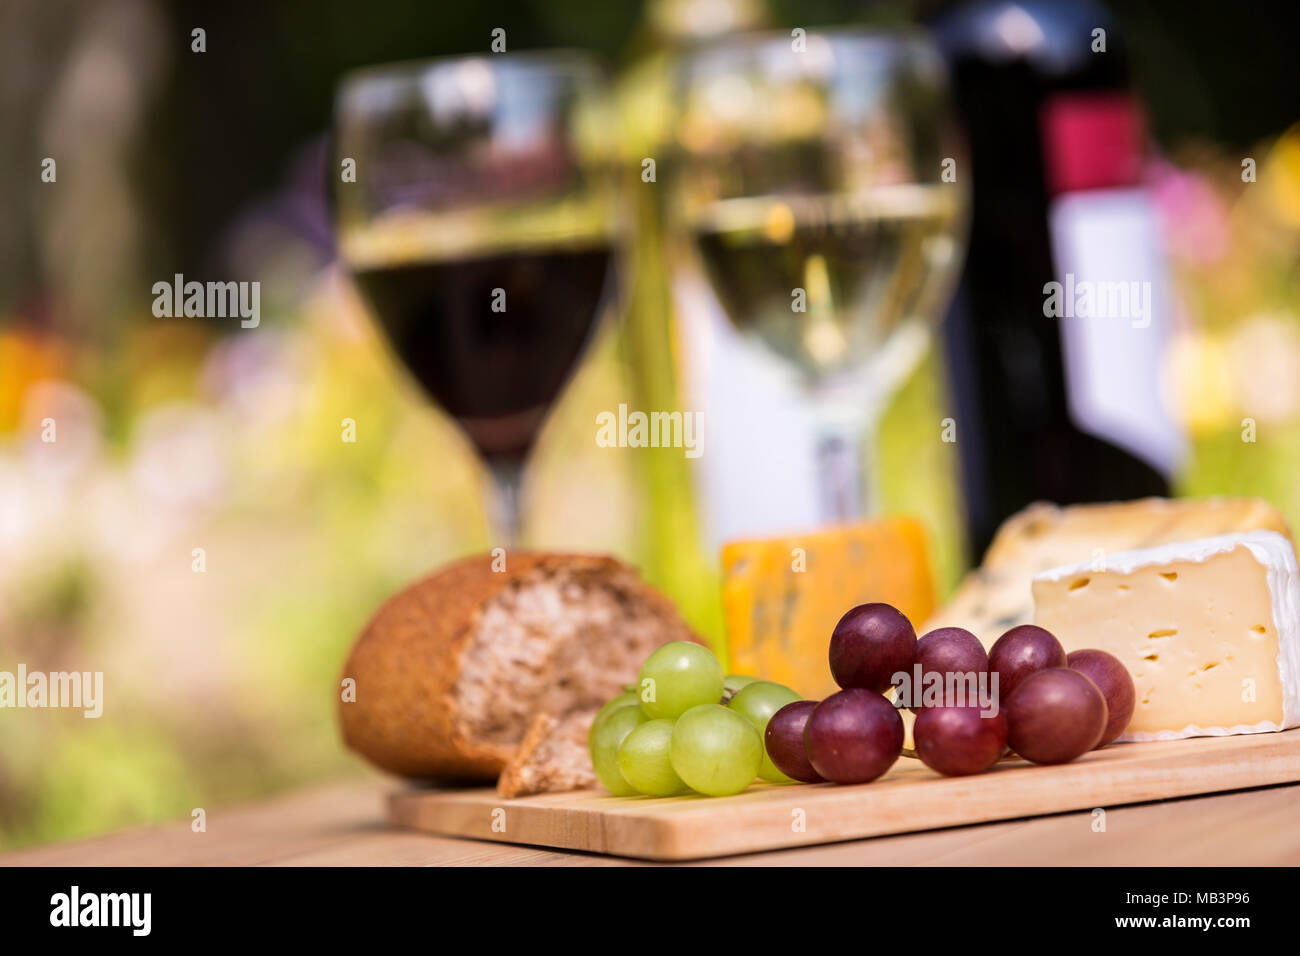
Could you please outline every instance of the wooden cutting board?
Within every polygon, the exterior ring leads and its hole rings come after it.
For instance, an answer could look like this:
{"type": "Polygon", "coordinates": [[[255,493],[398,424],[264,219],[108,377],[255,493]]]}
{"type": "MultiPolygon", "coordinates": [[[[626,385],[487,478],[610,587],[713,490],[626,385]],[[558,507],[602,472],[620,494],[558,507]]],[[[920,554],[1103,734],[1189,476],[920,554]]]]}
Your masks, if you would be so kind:
{"type": "Polygon", "coordinates": [[[683,860],[752,852],[1069,811],[1103,809],[1117,805],[1300,781],[1300,730],[1281,733],[1114,745],[1062,766],[1035,766],[1019,760],[1002,761],[990,772],[972,777],[946,778],[905,756],[879,781],[854,786],[756,784],[742,794],[718,799],[694,795],[669,798],[613,797],[596,790],[505,799],[489,788],[461,790],[406,790],[390,795],[389,818],[397,825],[454,836],[581,850],[654,860],[683,860]]]}

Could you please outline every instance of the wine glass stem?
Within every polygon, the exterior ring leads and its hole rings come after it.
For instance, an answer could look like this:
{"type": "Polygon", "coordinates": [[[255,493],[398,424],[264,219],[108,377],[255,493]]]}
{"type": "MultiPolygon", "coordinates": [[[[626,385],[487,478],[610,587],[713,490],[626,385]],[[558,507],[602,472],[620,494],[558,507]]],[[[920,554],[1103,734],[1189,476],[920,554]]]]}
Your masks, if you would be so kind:
{"type": "Polygon", "coordinates": [[[816,450],[820,503],[820,517],[823,524],[842,524],[861,517],[865,506],[866,493],[863,484],[863,470],[861,462],[862,446],[855,438],[838,429],[825,429],[818,435],[816,450]]]}
{"type": "Polygon", "coordinates": [[[489,494],[493,512],[492,516],[493,532],[500,537],[501,546],[512,548],[520,543],[521,531],[521,518],[520,499],[523,470],[522,462],[511,459],[496,459],[488,462],[491,476],[489,494]]]}
{"type": "Polygon", "coordinates": [[[817,423],[815,446],[820,522],[826,525],[847,523],[859,520],[875,511],[877,504],[871,468],[875,460],[875,441],[878,410],[869,399],[846,405],[815,394],[813,400],[817,423]]]}

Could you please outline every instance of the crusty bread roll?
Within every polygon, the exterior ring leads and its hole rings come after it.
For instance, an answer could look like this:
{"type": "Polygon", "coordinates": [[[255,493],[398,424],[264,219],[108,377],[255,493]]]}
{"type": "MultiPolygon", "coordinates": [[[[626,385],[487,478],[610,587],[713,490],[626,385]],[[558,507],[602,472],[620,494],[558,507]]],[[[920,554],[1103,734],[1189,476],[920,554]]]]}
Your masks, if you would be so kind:
{"type": "Polygon", "coordinates": [[[348,658],[343,677],[355,679],[355,701],[340,704],[343,736],[348,746],[382,769],[409,777],[475,780],[494,780],[516,753],[531,725],[543,713],[562,726],[571,715],[592,711],[634,681],[641,662],[659,645],[674,640],[698,640],[667,599],[640,580],[634,569],[609,557],[539,553],[509,553],[503,571],[495,571],[489,554],[457,561],[391,597],[370,620],[348,658]]]}

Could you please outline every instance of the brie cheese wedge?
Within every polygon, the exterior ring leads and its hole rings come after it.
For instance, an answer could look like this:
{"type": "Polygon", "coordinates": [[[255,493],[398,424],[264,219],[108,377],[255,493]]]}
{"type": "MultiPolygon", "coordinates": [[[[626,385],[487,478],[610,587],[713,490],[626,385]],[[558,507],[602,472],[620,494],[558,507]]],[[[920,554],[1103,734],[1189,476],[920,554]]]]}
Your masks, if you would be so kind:
{"type": "Polygon", "coordinates": [[[1149,740],[1276,731],[1300,724],[1300,582],[1295,551],[1289,539],[1269,530],[1214,537],[1098,556],[1095,560],[1040,572],[1033,580],[1034,622],[1054,633],[1068,651],[1094,647],[1115,655],[1132,674],[1138,695],[1134,716],[1121,740],[1149,740]]]}
{"type": "Polygon", "coordinates": [[[1282,513],[1261,498],[1201,498],[1167,499],[1154,498],[1123,502],[1061,506],[1039,502],[1024,509],[1001,525],[980,566],[968,575],[942,608],[916,629],[919,635],[941,626],[958,626],[973,631],[988,649],[1010,627],[1033,622],[1032,579],[1036,574],[1077,562],[1090,561],[1107,553],[1145,549],[1214,536],[1272,530],[1290,538],[1290,529],[1282,513]]]}

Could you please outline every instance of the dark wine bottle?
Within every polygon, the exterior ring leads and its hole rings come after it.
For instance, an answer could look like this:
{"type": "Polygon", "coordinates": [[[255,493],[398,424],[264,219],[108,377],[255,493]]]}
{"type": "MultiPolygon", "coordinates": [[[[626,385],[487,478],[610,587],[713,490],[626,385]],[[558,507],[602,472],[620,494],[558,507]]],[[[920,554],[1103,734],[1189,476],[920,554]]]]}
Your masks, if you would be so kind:
{"type": "Polygon", "coordinates": [[[1155,216],[1141,181],[1146,135],[1141,110],[1131,90],[1122,38],[1105,9],[1089,0],[978,0],[942,5],[929,23],[950,64],[955,101],[968,135],[973,198],[969,252],[946,324],[945,336],[971,548],[979,556],[1004,518],[1034,500],[1075,503],[1168,494],[1168,476],[1181,455],[1182,437],[1160,395],[1158,362],[1168,328],[1168,301],[1155,216]]]}

